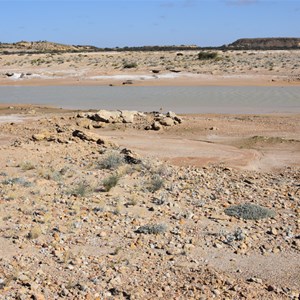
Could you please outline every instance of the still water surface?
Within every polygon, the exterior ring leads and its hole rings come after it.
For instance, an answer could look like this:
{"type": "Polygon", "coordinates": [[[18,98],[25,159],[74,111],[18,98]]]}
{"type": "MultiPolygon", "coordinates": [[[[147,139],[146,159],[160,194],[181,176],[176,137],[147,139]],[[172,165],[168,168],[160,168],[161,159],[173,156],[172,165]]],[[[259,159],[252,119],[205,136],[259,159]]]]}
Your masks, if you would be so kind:
{"type": "Polygon", "coordinates": [[[261,113],[284,112],[300,112],[300,86],[286,87],[220,87],[213,86],[189,87],[145,87],[123,86],[119,87],[99,86],[44,86],[40,87],[16,86],[0,86],[0,103],[22,103],[52,105],[58,107],[76,109],[121,109],[145,111],[159,111],[161,107],[165,111],[171,110],[180,113],[261,113]]]}

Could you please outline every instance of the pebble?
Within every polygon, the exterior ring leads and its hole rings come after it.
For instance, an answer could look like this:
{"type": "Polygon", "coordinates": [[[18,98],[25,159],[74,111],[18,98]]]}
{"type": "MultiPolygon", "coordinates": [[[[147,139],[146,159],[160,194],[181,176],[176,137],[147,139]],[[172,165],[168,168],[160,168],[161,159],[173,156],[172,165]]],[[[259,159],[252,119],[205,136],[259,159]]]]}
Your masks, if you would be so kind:
{"type": "Polygon", "coordinates": [[[252,277],[247,280],[250,282],[254,282],[255,283],[262,284],[263,283],[262,279],[256,277],[252,277]]]}

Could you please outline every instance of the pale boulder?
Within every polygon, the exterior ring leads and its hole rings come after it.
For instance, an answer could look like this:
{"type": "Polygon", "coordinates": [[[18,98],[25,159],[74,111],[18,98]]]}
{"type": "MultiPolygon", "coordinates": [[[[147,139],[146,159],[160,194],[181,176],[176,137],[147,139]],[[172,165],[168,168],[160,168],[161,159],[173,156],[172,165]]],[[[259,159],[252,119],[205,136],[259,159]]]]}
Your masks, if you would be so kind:
{"type": "Polygon", "coordinates": [[[160,120],[160,124],[164,126],[173,126],[174,124],[174,120],[170,117],[166,117],[160,120]]]}
{"type": "Polygon", "coordinates": [[[91,125],[91,121],[88,119],[84,119],[86,118],[82,119],[81,119],[76,122],[77,126],[83,127],[84,128],[89,129],[91,125]]]}
{"type": "Polygon", "coordinates": [[[134,123],[134,117],[139,113],[136,111],[131,111],[123,110],[125,111],[120,111],[121,115],[122,120],[123,118],[123,123],[134,123]]]}
{"type": "Polygon", "coordinates": [[[121,116],[121,112],[119,111],[115,111],[101,110],[96,113],[92,115],[92,119],[93,119],[96,121],[104,122],[109,123],[118,122],[121,116]]]}

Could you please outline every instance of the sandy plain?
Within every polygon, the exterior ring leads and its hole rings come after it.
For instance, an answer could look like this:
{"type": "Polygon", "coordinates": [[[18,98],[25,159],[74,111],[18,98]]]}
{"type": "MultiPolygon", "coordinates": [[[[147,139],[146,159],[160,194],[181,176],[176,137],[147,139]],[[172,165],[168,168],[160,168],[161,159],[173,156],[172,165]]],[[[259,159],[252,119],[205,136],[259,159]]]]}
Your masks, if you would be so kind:
{"type": "MultiPolygon", "coordinates": [[[[144,130],[167,116],[135,115],[132,124],[119,121],[106,123],[88,117],[91,112],[66,110],[40,106],[0,104],[0,299],[296,299],[300,297],[300,114],[241,115],[219,114],[180,115],[180,121],[156,130],[144,130]],[[248,203],[268,209],[268,216],[254,220],[227,215],[225,209],[248,203]]],[[[211,62],[199,62],[196,52],[56,54],[6,55],[0,58],[1,85],[8,85],[87,85],[91,84],[176,85],[299,85],[299,51],[237,51],[219,52],[222,59],[211,62]],[[124,68],[124,65],[133,63],[135,68],[124,68]]]]}
{"type": "Polygon", "coordinates": [[[48,54],[21,54],[1,55],[0,60],[0,85],[7,85],[120,85],[124,84],[145,85],[249,85],[257,86],[276,85],[298,85],[300,81],[299,50],[283,51],[218,51],[218,59],[208,60],[198,60],[199,51],[143,52],[116,52],[48,54]]]}

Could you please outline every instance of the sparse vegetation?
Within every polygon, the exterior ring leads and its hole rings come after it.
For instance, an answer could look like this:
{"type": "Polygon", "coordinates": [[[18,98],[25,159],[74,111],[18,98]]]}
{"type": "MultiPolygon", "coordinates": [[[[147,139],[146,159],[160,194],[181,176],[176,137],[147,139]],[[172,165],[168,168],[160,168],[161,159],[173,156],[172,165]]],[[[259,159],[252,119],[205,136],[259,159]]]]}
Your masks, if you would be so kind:
{"type": "Polygon", "coordinates": [[[94,189],[92,188],[90,184],[85,181],[80,181],[79,183],[75,184],[75,186],[68,192],[69,194],[81,197],[85,197],[92,193],[94,189]]]}
{"type": "MultiPolygon", "coordinates": [[[[67,173],[69,169],[66,167],[64,167],[60,170],[54,170],[53,166],[48,168],[39,168],[38,171],[38,175],[45,179],[50,180],[52,180],[58,182],[62,181],[63,177],[67,173]]],[[[72,175],[72,173],[69,174],[72,175]]]]}
{"type": "Polygon", "coordinates": [[[216,52],[210,52],[202,51],[198,53],[198,59],[201,60],[212,60],[217,58],[218,57],[218,53],[216,52]]]}
{"type": "Polygon", "coordinates": [[[24,171],[31,170],[35,169],[35,165],[32,163],[28,161],[23,162],[21,165],[20,163],[20,168],[24,171]]]}
{"type": "Polygon", "coordinates": [[[2,184],[7,185],[11,185],[18,184],[24,187],[31,187],[32,185],[32,183],[23,178],[16,177],[18,178],[12,178],[4,179],[6,180],[2,181],[2,184]]]}
{"type": "Polygon", "coordinates": [[[265,218],[270,218],[275,216],[275,212],[273,210],[257,205],[250,203],[246,203],[244,204],[243,204],[231,206],[225,209],[225,214],[229,215],[227,216],[232,216],[248,220],[257,220],[265,218]]]}
{"type": "MultiPolygon", "coordinates": [[[[33,299],[106,298],[173,298],[210,299],[222,296],[238,300],[242,292],[255,299],[294,299],[299,293],[294,293],[299,247],[298,228],[299,168],[296,161],[282,160],[284,167],[261,171],[236,168],[236,161],[232,162],[217,154],[229,143],[238,146],[248,139],[263,150],[280,143],[279,151],[289,148],[290,153],[298,149],[298,135],[294,132],[300,116],[291,114],[282,116],[241,115],[185,116],[185,124],[180,128],[166,129],[159,133],[147,133],[143,128],[161,113],[137,114],[134,123],[119,123],[120,116],[108,123],[88,119],[89,127],[81,130],[85,134],[91,133],[91,140],[75,138],[73,133],[81,119],[89,117],[92,111],[53,112],[40,107],[26,105],[20,109],[14,104],[0,107],[1,115],[6,113],[30,115],[30,111],[35,110],[35,116],[27,121],[11,124],[1,122],[0,189],[0,239],[3,256],[0,260],[0,291],[5,299],[33,299]],[[195,153],[195,142],[206,138],[212,125],[220,129],[220,134],[227,133],[224,141],[213,146],[209,157],[216,156],[209,164],[205,161],[206,153],[195,153]],[[274,209],[277,218],[258,221],[247,221],[224,215],[225,207],[229,215],[259,220],[274,209]],[[235,205],[251,201],[262,205],[253,212],[235,205]],[[31,139],[34,132],[51,133],[51,138],[41,141],[31,139]],[[248,274],[257,274],[258,269],[261,280],[250,284],[248,274]],[[245,276],[232,276],[232,271],[238,268],[245,276]],[[261,261],[265,256],[277,258],[270,265],[269,261],[261,261]],[[215,253],[213,266],[205,262],[213,257],[215,253]],[[161,146],[168,143],[168,150],[161,146]],[[149,157],[144,157],[141,153],[148,153],[149,157]],[[267,137],[262,136],[269,128],[267,137]],[[114,126],[118,132],[111,131],[114,126]],[[276,273],[280,268],[282,275],[276,273]],[[98,140],[103,136],[103,143],[98,140]]],[[[245,153],[233,147],[231,154],[245,153]]],[[[252,160],[252,156],[246,157],[242,164],[252,160]]],[[[190,59],[196,64],[195,51],[190,59]]],[[[204,67],[213,64],[197,62],[204,67]]],[[[188,54],[179,59],[189,60],[188,54]]]]}
{"type": "Polygon", "coordinates": [[[167,228],[168,227],[164,224],[153,224],[155,225],[149,224],[151,225],[146,225],[139,227],[136,231],[136,233],[147,234],[161,234],[166,232],[167,228]]]}
{"type": "Polygon", "coordinates": [[[158,175],[153,175],[151,178],[151,179],[148,183],[146,187],[148,191],[153,192],[155,192],[162,188],[164,184],[164,182],[163,178],[158,175]]]}
{"type": "Polygon", "coordinates": [[[102,158],[98,164],[98,167],[101,169],[112,169],[112,170],[116,169],[123,164],[124,164],[124,157],[120,154],[116,152],[110,152],[102,158]]]}
{"type": "Polygon", "coordinates": [[[102,184],[106,192],[110,191],[112,188],[116,186],[120,178],[117,174],[112,174],[114,175],[111,175],[106,178],[102,181],[102,184]]]}
{"type": "Polygon", "coordinates": [[[127,69],[126,68],[128,69],[129,68],[136,68],[138,66],[136,62],[124,62],[123,67],[123,68],[127,69]]]}

